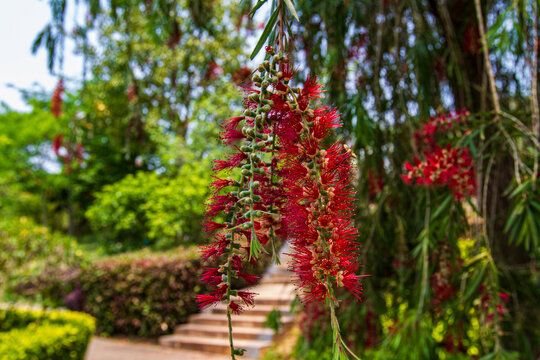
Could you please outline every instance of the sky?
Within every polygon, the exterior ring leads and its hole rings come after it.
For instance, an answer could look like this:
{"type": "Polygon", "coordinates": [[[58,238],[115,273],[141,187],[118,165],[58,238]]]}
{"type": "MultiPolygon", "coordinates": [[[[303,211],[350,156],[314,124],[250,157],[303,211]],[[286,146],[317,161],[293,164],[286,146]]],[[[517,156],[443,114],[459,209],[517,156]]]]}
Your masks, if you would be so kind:
{"type": "MultiPolygon", "coordinates": [[[[50,12],[47,0],[0,0],[0,102],[4,102],[11,108],[18,110],[29,110],[23,101],[18,90],[9,86],[10,83],[17,88],[29,89],[36,83],[51,93],[57,81],[57,77],[51,76],[47,68],[47,54],[45,49],[40,49],[36,56],[32,55],[30,49],[36,34],[50,21],[50,12]]],[[[65,71],[67,75],[77,76],[81,71],[81,59],[72,54],[72,45],[68,40],[65,56],[65,71]]],[[[68,7],[67,27],[70,28],[72,13],[68,7]]]]}
{"type": "MultiPolygon", "coordinates": [[[[5,102],[11,109],[24,111],[30,109],[24,102],[18,89],[29,89],[37,85],[43,88],[52,95],[55,86],[58,79],[50,74],[47,68],[47,51],[42,47],[36,55],[32,55],[30,50],[34,39],[49,21],[51,16],[47,0],[0,0],[0,103],[5,102]]],[[[73,43],[67,39],[64,64],[64,72],[67,78],[72,77],[80,77],[82,69],[82,58],[73,54],[73,43]]],[[[262,22],[268,15],[269,9],[265,4],[255,16],[255,23],[262,22]]],[[[68,5],[66,20],[67,32],[73,27],[74,9],[68,5]]],[[[249,50],[255,46],[256,37],[248,40],[249,50]]],[[[262,55],[255,59],[255,64],[262,55]]]]}

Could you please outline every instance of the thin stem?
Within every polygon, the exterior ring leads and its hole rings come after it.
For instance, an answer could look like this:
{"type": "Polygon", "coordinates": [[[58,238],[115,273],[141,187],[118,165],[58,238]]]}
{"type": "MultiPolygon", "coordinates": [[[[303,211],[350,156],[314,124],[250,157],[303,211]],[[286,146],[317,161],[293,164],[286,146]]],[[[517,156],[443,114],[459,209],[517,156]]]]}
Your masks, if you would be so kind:
{"type": "Polygon", "coordinates": [[[279,52],[285,52],[284,49],[285,46],[284,41],[285,26],[284,19],[285,18],[284,13],[284,5],[282,0],[279,0],[278,5],[280,10],[279,11],[279,18],[278,29],[279,33],[278,38],[278,44],[279,52]]]}
{"type": "Polygon", "coordinates": [[[430,199],[430,194],[428,189],[427,192],[427,203],[425,215],[424,226],[424,232],[425,232],[422,245],[422,254],[423,258],[422,273],[421,293],[420,295],[419,302],[416,319],[417,320],[419,319],[423,310],[424,303],[427,290],[428,276],[428,246],[430,227],[430,212],[431,208],[430,199]]]}
{"type": "Polygon", "coordinates": [[[488,77],[491,95],[496,114],[498,115],[501,111],[500,106],[497,90],[495,85],[495,81],[490,60],[488,47],[481,6],[480,0],[474,0],[480,38],[481,43],[483,52],[484,62],[486,68],[486,72],[488,77]]]}
{"type": "MultiPolygon", "coordinates": [[[[232,274],[231,270],[232,264],[232,256],[234,249],[235,232],[234,228],[237,221],[236,213],[233,213],[232,223],[233,227],[230,231],[231,231],[231,240],[229,246],[229,257],[227,261],[227,287],[228,285],[226,296],[227,309],[228,331],[229,343],[230,347],[231,359],[236,360],[235,355],[235,350],[233,341],[231,312],[229,304],[230,304],[231,292],[231,278],[232,274]]],[[[241,189],[241,185],[237,187],[238,193],[241,189]]],[[[236,211],[237,207],[235,206],[234,210],[236,211]]]]}
{"type": "MultiPolygon", "coordinates": [[[[494,160],[494,156],[490,156],[485,175],[484,182],[482,200],[482,209],[484,220],[482,226],[484,242],[488,256],[489,267],[488,271],[489,277],[493,289],[497,282],[496,267],[494,261],[493,261],[491,245],[489,241],[487,225],[487,197],[489,186],[489,179],[494,160]]],[[[501,344],[499,336],[501,331],[500,326],[500,319],[497,311],[494,311],[495,342],[495,350],[498,354],[501,350],[501,344]]],[[[498,298],[497,292],[492,290],[491,296],[494,300],[498,298]]]]}
{"type": "MultiPolygon", "coordinates": [[[[232,320],[231,315],[231,311],[229,306],[227,303],[227,312],[228,330],[228,334],[230,349],[231,360],[236,360],[235,356],[235,352],[233,340],[232,320]]],[[[227,292],[228,303],[229,301],[230,303],[230,287],[227,292]]],[[[230,268],[227,272],[227,276],[229,277],[231,275],[230,268]]]]}
{"type": "MultiPolygon", "coordinates": [[[[537,29],[538,23],[538,15],[537,2],[533,0],[532,4],[533,14],[532,37],[533,45],[531,71],[531,97],[532,119],[532,132],[536,138],[540,137],[540,114],[538,100],[538,76],[537,72],[538,60],[538,33],[537,29]]],[[[536,181],[538,170],[538,162],[539,158],[537,154],[534,158],[533,172],[532,176],[533,178],[532,183],[534,188],[536,185],[536,181]]]]}

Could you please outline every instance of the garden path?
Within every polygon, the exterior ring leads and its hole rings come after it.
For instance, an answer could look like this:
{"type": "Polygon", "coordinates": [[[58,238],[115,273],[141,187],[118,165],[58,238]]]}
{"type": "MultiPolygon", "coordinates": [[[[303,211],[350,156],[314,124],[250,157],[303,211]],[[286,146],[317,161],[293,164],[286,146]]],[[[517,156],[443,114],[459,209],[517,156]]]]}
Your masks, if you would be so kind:
{"type": "Polygon", "coordinates": [[[96,337],[95,336],[90,344],[86,355],[85,360],[225,360],[230,359],[230,357],[187,350],[183,350],[168,348],[153,344],[136,342],[126,340],[96,337]]]}

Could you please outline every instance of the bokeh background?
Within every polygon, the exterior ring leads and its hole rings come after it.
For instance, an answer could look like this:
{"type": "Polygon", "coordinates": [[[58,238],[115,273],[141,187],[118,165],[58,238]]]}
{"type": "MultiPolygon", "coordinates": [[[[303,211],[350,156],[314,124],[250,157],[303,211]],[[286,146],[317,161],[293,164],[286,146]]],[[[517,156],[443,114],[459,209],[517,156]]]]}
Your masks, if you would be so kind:
{"type": "MultiPolygon", "coordinates": [[[[355,182],[358,209],[355,223],[360,227],[362,273],[372,275],[364,280],[364,302],[345,299],[340,306],[341,328],[352,348],[365,359],[538,359],[540,332],[539,234],[540,230],[538,70],[538,0],[295,0],[299,21],[290,16],[288,51],[299,81],[314,73],[326,88],[324,103],[339,108],[344,126],[335,135],[348,143],[358,157],[355,182]],[[421,181],[435,170],[407,177],[418,164],[453,168],[441,181],[421,181]],[[454,149],[460,155],[444,164],[437,154],[443,149],[454,149]],[[464,193],[455,193],[463,180],[468,186],[464,193]]],[[[0,3],[0,42],[3,48],[0,71],[0,298],[2,304],[36,304],[41,307],[66,307],[93,315],[99,335],[134,335],[148,340],[169,332],[198,309],[193,297],[205,289],[198,276],[202,264],[196,247],[209,241],[201,229],[214,160],[227,153],[219,141],[220,122],[241,112],[242,87],[249,87],[252,71],[265,54],[249,58],[276,1],[267,0],[253,17],[249,13],[257,1],[179,0],[25,0],[0,3]]],[[[265,354],[268,359],[331,359],[331,331],[323,308],[296,306],[302,325],[296,343],[288,349],[275,349],[265,354]]],[[[88,318],[49,320],[39,347],[54,348],[68,326],[80,330],[72,343],[83,353],[94,325],[88,318]]],[[[10,307],[0,313],[0,340],[13,343],[36,318],[25,318],[10,307]]]]}

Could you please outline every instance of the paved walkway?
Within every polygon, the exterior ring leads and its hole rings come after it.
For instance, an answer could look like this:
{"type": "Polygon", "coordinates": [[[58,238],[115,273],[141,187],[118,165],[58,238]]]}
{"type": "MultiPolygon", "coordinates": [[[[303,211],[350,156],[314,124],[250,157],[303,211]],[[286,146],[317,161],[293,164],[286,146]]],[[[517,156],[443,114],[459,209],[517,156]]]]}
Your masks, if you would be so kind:
{"type": "Polygon", "coordinates": [[[148,343],[133,342],[128,340],[94,337],[88,349],[85,360],[225,360],[230,359],[230,357],[185,350],[174,349],[148,343]]]}

